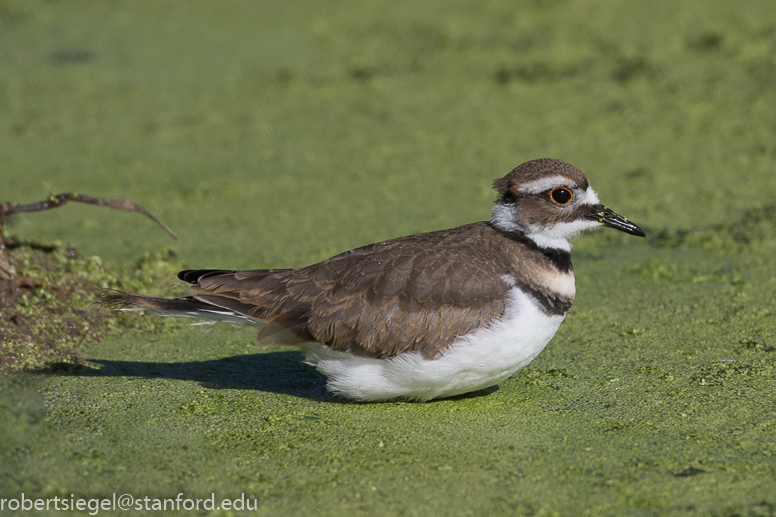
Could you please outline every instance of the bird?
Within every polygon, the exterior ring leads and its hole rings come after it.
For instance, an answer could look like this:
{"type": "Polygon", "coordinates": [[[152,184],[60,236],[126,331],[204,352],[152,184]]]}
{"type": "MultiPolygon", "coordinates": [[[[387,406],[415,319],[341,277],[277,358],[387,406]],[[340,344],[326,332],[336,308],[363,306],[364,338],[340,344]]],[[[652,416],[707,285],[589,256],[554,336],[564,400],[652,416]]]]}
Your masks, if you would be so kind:
{"type": "Polygon", "coordinates": [[[646,234],[635,224],[601,204],[585,175],[576,167],[559,159],[544,158],[527,161],[492,183],[498,195],[491,219],[448,229],[390,239],[350,250],[309,266],[290,269],[223,270],[201,269],[181,271],[177,277],[190,285],[191,296],[169,299],[122,292],[103,294],[98,303],[114,309],[148,311],[160,315],[249,324],[258,328],[258,345],[297,346],[304,352],[305,361],[327,377],[327,389],[336,396],[363,402],[403,400],[420,402],[460,395],[497,385],[530,363],[555,335],[575,299],[575,284],[569,239],[585,230],[604,226],[642,237],[646,234]]]}

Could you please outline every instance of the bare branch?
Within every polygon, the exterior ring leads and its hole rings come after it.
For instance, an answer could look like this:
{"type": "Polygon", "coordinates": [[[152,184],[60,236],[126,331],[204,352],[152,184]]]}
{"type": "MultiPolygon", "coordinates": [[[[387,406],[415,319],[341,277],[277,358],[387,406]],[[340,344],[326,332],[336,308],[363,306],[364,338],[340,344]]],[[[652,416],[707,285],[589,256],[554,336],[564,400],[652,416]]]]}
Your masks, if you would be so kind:
{"type": "Polygon", "coordinates": [[[69,201],[73,201],[112,208],[127,212],[137,212],[142,214],[149,218],[175,239],[180,240],[172,230],[142,207],[128,201],[94,197],[80,194],[62,193],[63,194],[53,195],[46,200],[35,203],[27,204],[19,204],[7,202],[0,203],[0,226],[4,216],[22,212],[33,212],[56,208],[65,204],[69,201]]]}
{"type": "Polygon", "coordinates": [[[142,207],[128,201],[94,197],[80,194],[64,193],[53,195],[44,201],[28,204],[20,204],[8,202],[0,202],[0,277],[14,277],[15,271],[7,260],[4,237],[4,222],[5,216],[23,212],[33,212],[46,210],[59,207],[71,201],[107,207],[127,212],[135,212],[145,215],[175,239],[180,240],[171,229],[142,207]]]}

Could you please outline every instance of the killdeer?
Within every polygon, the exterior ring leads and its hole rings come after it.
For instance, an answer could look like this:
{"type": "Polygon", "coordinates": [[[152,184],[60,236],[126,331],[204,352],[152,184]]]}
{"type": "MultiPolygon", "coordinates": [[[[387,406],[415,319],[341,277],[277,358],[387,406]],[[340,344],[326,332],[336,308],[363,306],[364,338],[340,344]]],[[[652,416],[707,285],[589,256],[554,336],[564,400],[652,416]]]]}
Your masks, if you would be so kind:
{"type": "Polygon", "coordinates": [[[260,327],[258,338],[261,345],[293,345],[301,347],[308,362],[328,377],[328,390],[351,399],[365,401],[400,399],[423,401],[466,393],[497,384],[530,363],[550,341],[574,302],[575,284],[568,239],[584,230],[604,225],[637,236],[645,235],[639,227],[602,205],[584,174],[574,166],[556,159],[539,159],[524,163],[493,184],[499,196],[490,220],[439,231],[397,238],[361,247],[303,268],[236,271],[202,269],[180,271],[178,278],[190,284],[193,296],[173,299],[156,298],[127,293],[103,295],[101,303],[125,310],[144,310],[163,315],[245,323],[260,327]]]}

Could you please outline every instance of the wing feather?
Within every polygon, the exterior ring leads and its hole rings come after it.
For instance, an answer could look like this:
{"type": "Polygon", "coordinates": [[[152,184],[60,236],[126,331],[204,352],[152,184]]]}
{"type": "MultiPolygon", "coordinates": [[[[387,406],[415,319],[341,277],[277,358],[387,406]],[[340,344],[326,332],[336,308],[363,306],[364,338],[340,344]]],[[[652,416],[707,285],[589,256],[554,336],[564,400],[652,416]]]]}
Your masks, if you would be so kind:
{"type": "Polygon", "coordinates": [[[305,268],[243,271],[209,271],[202,275],[184,271],[181,277],[191,282],[196,298],[230,309],[267,322],[258,337],[293,344],[317,340],[335,350],[373,357],[392,356],[408,351],[419,351],[427,357],[437,357],[458,337],[485,325],[502,314],[504,301],[509,286],[500,279],[510,272],[501,250],[493,245],[493,239],[482,238],[490,230],[486,223],[476,223],[451,230],[406,237],[358,248],[305,268]]]}

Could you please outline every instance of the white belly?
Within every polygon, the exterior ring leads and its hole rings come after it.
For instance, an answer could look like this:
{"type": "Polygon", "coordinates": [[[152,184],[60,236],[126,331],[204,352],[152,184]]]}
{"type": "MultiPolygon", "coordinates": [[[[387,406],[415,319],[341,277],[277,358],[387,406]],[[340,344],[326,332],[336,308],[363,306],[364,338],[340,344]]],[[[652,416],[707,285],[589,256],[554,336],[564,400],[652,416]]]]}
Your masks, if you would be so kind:
{"type": "Polygon", "coordinates": [[[328,377],[327,387],[330,391],[348,398],[363,401],[373,401],[399,398],[423,401],[475,391],[499,383],[531,362],[544,348],[554,335],[565,316],[546,316],[533,300],[514,287],[510,292],[508,306],[503,319],[459,339],[439,358],[427,359],[417,352],[410,352],[386,359],[378,359],[353,357],[318,344],[304,346],[307,362],[316,366],[317,370],[328,377]]]}

